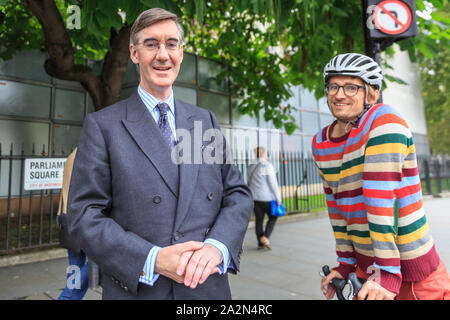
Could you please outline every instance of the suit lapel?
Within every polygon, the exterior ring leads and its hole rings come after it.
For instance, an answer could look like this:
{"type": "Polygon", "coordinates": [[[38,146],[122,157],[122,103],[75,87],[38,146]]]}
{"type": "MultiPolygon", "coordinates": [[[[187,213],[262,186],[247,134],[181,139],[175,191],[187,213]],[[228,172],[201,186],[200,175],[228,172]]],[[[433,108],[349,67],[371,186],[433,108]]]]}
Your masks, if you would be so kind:
{"type": "MultiPolygon", "coordinates": [[[[179,193],[176,218],[175,223],[174,230],[178,230],[180,226],[186,217],[192,199],[194,195],[196,181],[198,176],[199,164],[192,164],[193,159],[191,156],[190,163],[183,163],[179,165],[179,193]]],[[[175,99],[176,127],[188,130],[190,134],[191,154],[194,152],[194,120],[193,111],[191,106],[179,100],[175,99]]],[[[179,139],[178,135],[176,139],[179,139]]]]}
{"type": "Polygon", "coordinates": [[[128,99],[127,107],[127,119],[122,121],[124,125],[136,143],[152,163],[173,194],[178,197],[178,170],[177,165],[172,162],[170,149],[164,140],[156,123],[148,110],[136,92],[135,94],[128,99]]]}

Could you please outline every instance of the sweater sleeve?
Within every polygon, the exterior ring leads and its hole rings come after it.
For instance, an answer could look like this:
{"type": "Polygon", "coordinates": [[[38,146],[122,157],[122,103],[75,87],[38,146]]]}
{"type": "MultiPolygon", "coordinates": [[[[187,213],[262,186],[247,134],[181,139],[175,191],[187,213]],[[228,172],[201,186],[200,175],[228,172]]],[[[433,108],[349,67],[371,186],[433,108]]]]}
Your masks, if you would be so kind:
{"type": "Polygon", "coordinates": [[[398,234],[398,200],[397,193],[402,184],[404,173],[405,158],[414,150],[411,133],[405,121],[393,112],[386,112],[375,119],[372,123],[365,151],[363,174],[363,194],[374,255],[374,266],[380,270],[379,277],[374,279],[384,288],[398,295],[402,280],[400,258],[400,252],[396,242],[398,234]]]}

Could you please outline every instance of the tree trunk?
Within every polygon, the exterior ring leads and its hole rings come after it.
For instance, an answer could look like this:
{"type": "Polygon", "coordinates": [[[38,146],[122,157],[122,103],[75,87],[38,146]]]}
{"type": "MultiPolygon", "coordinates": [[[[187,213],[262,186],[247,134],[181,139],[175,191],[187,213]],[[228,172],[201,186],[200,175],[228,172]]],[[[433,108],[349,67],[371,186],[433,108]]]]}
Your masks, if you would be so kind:
{"type": "Polygon", "coordinates": [[[118,33],[111,27],[110,43],[111,49],[105,56],[101,74],[100,76],[96,76],[91,68],[87,66],[74,63],[74,49],[61,15],[56,6],[54,0],[22,0],[21,4],[31,12],[38,20],[43,29],[46,47],[50,57],[45,61],[44,66],[46,72],[51,76],[62,80],[77,81],[87,90],[95,106],[95,110],[99,110],[118,101],[119,101],[122,84],[129,58],[129,52],[128,45],[131,26],[125,24],[118,33]]]}

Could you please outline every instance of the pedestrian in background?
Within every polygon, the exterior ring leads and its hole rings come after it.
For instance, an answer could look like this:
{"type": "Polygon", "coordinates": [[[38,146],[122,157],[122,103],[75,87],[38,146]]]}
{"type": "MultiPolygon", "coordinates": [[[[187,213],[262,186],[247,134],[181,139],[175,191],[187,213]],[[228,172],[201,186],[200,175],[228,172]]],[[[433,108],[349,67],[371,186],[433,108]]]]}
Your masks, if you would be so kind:
{"type": "Polygon", "coordinates": [[[272,165],[268,160],[266,149],[263,147],[259,146],[254,149],[257,159],[257,163],[250,166],[248,172],[247,182],[253,195],[254,201],[255,225],[255,230],[258,243],[258,249],[262,249],[264,248],[271,249],[269,238],[273,231],[277,220],[276,216],[271,215],[271,202],[275,200],[277,201],[277,206],[280,206],[281,202],[281,195],[279,190],[275,171],[272,165]],[[267,213],[268,219],[264,230],[263,225],[264,218],[267,213]]]}
{"type": "Polygon", "coordinates": [[[57,300],[82,300],[88,289],[88,264],[86,260],[86,256],[75,239],[69,237],[67,233],[67,223],[66,219],[68,195],[74,160],[77,151],[76,147],[73,152],[68,157],[64,165],[63,176],[63,184],[61,192],[59,206],[57,216],[57,223],[59,227],[59,237],[61,246],[67,249],[68,253],[69,266],[67,269],[67,278],[65,287],[57,300]]]}

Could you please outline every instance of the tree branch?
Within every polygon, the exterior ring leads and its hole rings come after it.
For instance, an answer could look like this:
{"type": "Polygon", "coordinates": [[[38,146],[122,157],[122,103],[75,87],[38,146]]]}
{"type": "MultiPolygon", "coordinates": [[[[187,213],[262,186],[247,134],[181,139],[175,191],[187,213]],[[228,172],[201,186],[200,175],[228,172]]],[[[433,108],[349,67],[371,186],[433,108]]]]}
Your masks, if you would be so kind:
{"type": "Polygon", "coordinates": [[[120,100],[120,93],[122,86],[124,75],[125,75],[129,59],[129,42],[131,25],[126,25],[117,33],[112,27],[111,29],[110,44],[111,50],[105,55],[103,67],[101,76],[100,76],[103,87],[104,105],[107,106],[120,100]]]}
{"type": "Polygon", "coordinates": [[[53,0],[22,0],[22,5],[30,11],[37,18],[43,29],[45,37],[45,44],[51,59],[56,68],[64,72],[70,70],[74,64],[74,52],[71,41],[68,35],[62,18],[53,0]]]}
{"type": "MultiPolygon", "coordinates": [[[[124,66],[123,60],[128,61],[128,56],[124,58],[123,50],[118,50],[117,54],[113,54],[108,63],[104,65],[102,79],[98,78],[88,66],[74,63],[74,50],[72,44],[62,17],[54,1],[55,0],[21,0],[22,6],[29,10],[38,20],[44,32],[45,40],[45,44],[50,57],[45,62],[44,67],[48,75],[64,80],[78,81],[89,93],[97,110],[119,100],[121,86],[123,75],[126,70],[126,61],[124,66]],[[120,80],[114,80],[115,75],[119,76],[120,80]]],[[[111,46],[114,53],[118,45],[113,42],[111,46]]],[[[127,30],[129,38],[129,28],[125,28],[125,38],[127,30]]],[[[128,53],[128,45],[125,45],[126,49],[128,53]]]]}

